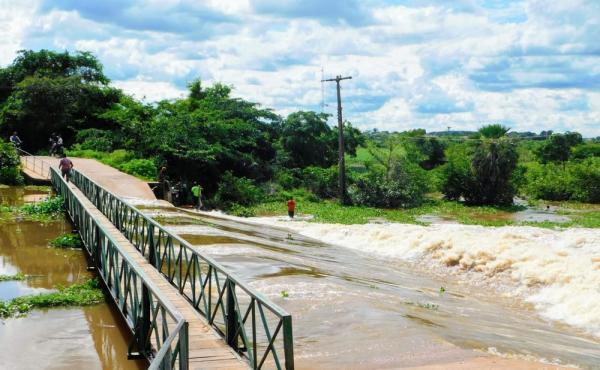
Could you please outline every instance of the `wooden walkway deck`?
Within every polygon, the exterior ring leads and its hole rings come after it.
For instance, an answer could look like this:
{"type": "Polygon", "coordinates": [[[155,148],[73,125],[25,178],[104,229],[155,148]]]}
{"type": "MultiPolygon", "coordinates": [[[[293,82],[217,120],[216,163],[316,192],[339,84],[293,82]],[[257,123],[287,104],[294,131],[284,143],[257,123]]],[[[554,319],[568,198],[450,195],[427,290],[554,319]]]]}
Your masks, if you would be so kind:
{"type": "MultiPolygon", "coordinates": [[[[79,158],[70,158],[74,164],[74,168],[96,182],[103,187],[121,197],[127,197],[151,200],[157,200],[147,183],[133,176],[124,173],[114,168],[99,162],[93,159],[79,158]]],[[[47,156],[21,156],[22,169],[25,175],[34,180],[42,181],[48,178],[48,166],[52,166],[58,169],[59,158],[47,156]]]]}
{"type": "MultiPolygon", "coordinates": [[[[69,188],[89,212],[114,238],[119,244],[120,248],[130,256],[143,269],[163,295],[167,297],[189,324],[189,370],[212,369],[249,369],[245,360],[241,359],[209,325],[206,321],[172,285],[154,268],[122,234],[88,199],[75,185],[69,182],[69,188]]],[[[93,160],[84,160],[75,158],[73,161],[79,170],[117,194],[123,196],[133,196],[144,199],[156,199],[146,183],[136,178],[120,172],[93,160]],[[102,178],[106,174],[107,178],[102,178]]],[[[23,163],[23,170],[28,171],[39,178],[43,178],[44,174],[39,169],[35,170],[23,163]]],[[[56,158],[46,157],[36,157],[52,163],[50,161],[58,162],[56,158]]]]}

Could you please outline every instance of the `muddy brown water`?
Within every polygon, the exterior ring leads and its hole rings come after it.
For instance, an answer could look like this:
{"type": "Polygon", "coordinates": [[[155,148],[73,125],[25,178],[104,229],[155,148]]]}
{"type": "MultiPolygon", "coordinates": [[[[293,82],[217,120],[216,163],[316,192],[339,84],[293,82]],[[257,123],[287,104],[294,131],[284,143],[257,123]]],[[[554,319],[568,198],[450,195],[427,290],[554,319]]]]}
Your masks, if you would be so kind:
{"type": "MultiPolygon", "coordinates": [[[[58,308],[43,310],[34,310],[25,317],[0,320],[0,369],[109,369],[130,370],[146,368],[144,362],[127,360],[127,349],[130,338],[128,332],[115,311],[108,303],[88,307],[58,308]]],[[[49,240],[73,230],[65,218],[57,221],[45,223],[26,221],[0,222],[0,274],[22,273],[31,276],[27,280],[0,282],[0,300],[6,300],[19,296],[50,291],[59,284],[65,286],[91,278],[83,251],[74,250],[59,250],[46,247],[49,240]]],[[[19,205],[30,200],[36,192],[18,188],[2,188],[0,192],[0,198],[4,204],[19,205]]]]}
{"type": "Polygon", "coordinates": [[[494,353],[513,358],[532,359],[556,364],[573,365],[586,369],[598,369],[600,365],[600,342],[597,338],[570,327],[541,319],[532,308],[517,300],[504,297],[488,289],[467,284],[451,276],[443,276],[400,260],[386,259],[357,251],[322,243],[280,228],[256,225],[174,209],[145,209],[194,245],[200,251],[214,258],[293,315],[296,368],[342,369],[369,369],[427,365],[432,363],[459,361],[482,353],[494,353]]]}

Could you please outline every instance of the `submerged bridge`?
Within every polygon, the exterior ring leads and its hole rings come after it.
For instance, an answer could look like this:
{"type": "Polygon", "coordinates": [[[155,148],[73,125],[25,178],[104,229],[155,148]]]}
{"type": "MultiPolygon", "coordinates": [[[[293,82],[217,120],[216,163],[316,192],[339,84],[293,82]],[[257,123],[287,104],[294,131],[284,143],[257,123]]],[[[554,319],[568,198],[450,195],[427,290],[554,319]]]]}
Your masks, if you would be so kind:
{"type": "Polygon", "coordinates": [[[57,168],[57,158],[33,156],[22,152],[21,162],[24,174],[32,180],[50,181],[55,189],[65,200],[65,208],[84,243],[90,267],[96,271],[112,301],[132,334],[129,350],[130,358],[146,358],[151,369],[294,369],[292,323],[292,316],[246,284],[213,259],[197,251],[189,243],[172,233],[123,199],[128,196],[150,200],[156,199],[146,183],[93,160],[75,158],[72,182],[65,182],[57,168]]]}

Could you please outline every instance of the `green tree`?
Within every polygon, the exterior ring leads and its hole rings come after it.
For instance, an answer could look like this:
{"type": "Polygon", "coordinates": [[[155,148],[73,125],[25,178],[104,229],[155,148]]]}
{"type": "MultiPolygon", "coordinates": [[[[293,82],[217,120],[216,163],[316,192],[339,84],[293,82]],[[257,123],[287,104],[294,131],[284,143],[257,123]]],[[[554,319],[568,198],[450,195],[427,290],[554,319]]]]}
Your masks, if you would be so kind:
{"type": "Polygon", "coordinates": [[[24,181],[20,172],[20,158],[13,144],[11,143],[0,141],[0,184],[5,184],[10,185],[19,184],[24,181]]]}
{"type": "Polygon", "coordinates": [[[481,137],[489,139],[497,139],[506,136],[510,129],[500,124],[491,124],[481,127],[478,131],[478,133],[481,137]]]}
{"type": "MultiPolygon", "coordinates": [[[[329,167],[336,163],[338,158],[338,131],[330,127],[327,123],[328,115],[323,113],[318,113],[310,111],[301,111],[290,114],[283,122],[280,133],[280,150],[278,154],[279,162],[284,166],[292,168],[304,168],[310,166],[329,167]]],[[[359,131],[346,121],[344,127],[345,151],[350,155],[356,155],[356,148],[364,142],[364,138],[359,131]]]]}
{"type": "Polygon", "coordinates": [[[12,131],[18,131],[28,149],[33,151],[47,146],[48,135],[53,132],[60,133],[68,144],[78,130],[86,128],[101,128],[106,126],[106,122],[99,118],[100,114],[117,102],[121,93],[116,89],[108,87],[108,78],[103,74],[101,64],[94,56],[87,52],[67,53],[58,53],[45,50],[37,51],[21,51],[10,66],[0,69],[0,132],[5,135],[12,131]]]}
{"type": "Polygon", "coordinates": [[[448,154],[448,164],[445,170],[445,180],[442,187],[445,198],[457,200],[463,198],[467,204],[480,205],[488,204],[493,205],[507,205],[512,204],[516,190],[512,182],[513,173],[517,165],[518,156],[515,143],[508,137],[497,137],[501,131],[507,132],[509,130],[489,129],[490,126],[484,126],[479,132],[483,138],[474,144],[462,144],[448,154]]]}
{"type": "Polygon", "coordinates": [[[583,142],[581,134],[574,132],[568,132],[564,134],[553,134],[535,151],[541,163],[556,162],[565,162],[569,160],[571,156],[571,148],[583,142]]]}

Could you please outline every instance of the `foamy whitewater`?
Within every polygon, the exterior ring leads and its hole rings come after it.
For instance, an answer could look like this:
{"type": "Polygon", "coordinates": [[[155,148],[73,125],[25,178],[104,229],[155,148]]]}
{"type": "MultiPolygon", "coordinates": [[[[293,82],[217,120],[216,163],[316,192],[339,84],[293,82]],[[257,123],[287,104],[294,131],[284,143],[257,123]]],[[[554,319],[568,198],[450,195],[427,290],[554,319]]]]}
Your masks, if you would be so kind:
{"type": "Polygon", "coordinates": [[[477,276],[491,282],[507,282],[516,289],[511,293],[521,296],[528,302],[532,303],[542,316],[578,327],[600,337],[600,278],[600,230],[577,228],[562,230],[554,230],[531,227],[489,227],[448,224],[425,226],[392,223],[384,224],[349,225],[292,222],[271,218],[252,218],[252,222],[289,228],[303,235],[328,243],[380,255],[387,258],[397,258],[414,261],[434,262],[441,266],[447,266],[455,272],[477,276]]]}

